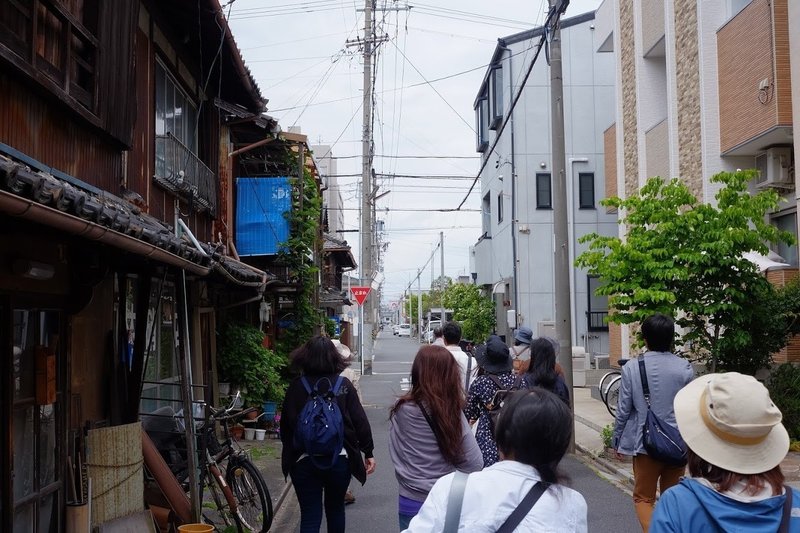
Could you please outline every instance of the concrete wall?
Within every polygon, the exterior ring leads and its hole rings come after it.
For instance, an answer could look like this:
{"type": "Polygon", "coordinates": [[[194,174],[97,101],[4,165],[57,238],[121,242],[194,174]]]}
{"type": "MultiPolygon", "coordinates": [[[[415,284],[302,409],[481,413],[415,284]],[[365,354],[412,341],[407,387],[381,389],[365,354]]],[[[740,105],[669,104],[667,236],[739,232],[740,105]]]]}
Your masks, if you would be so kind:
{"type": "MultiPolygon", "coordinates": [[[[516,239],[518,264],[517,277],[517,299],[511,298],[511,306],[498,307],[498,322],[505,322],[505,310],[515,308],[525,324],[536,331],[539,323],[554,320],[553,210],[536,208],[536,173],[552,171],[551,155],[549,70],[545,61],[538,61],[515,110],[514,124],[516,175],[515,190],[517,221],[516,230],[512,236],[511,211],[511,157],[510,128],[505,131],[481,177],[481,198],[488,193],[492,201],[491,238],[484,238],[475,245],[475,258],[479,284],[492,285],[513,275],[512,238],[516,239]],[[503,222],[498,224],[496,206],[498,193],[505,199],[503,222]]],[[[616,216],[605,211],[598,203],[606,194],[605,176],[604,133],[614,122],[614,92],[615,74],[613,53],[593,53],[599,45],[590,21],[562,29],[562,48],[564,83],[565,138],[567,162],[567,177],[570,181],[573,245],[572,258],[582,251],[575,241],[582,235],[592,232],[616,235],[616,216]],[[578,175],[582,172],[594,172],[595,209],[580,209],[578,202],[578,175]]],[[[572,275],[575,312],[573,342],[582,346],[587,333],[586,322],[587,292],[586,273],[576,270],[572,275]]],[[[513,87],[506,86],[504,97],[506,107],[528,67],[521,53],[512,58],[510,76],[507,52],[503,58],[504,80],[511,80],[513,87]]],[[[607,353],[607,335],[602,333],[600,340],[593,340],[591,350],[607,353]]],[[[518,53],[530,44],[527,40],[509,45],[512,53],[518,53]]],[[[494,137],[490,132],[490,146],[494,137]]]]}

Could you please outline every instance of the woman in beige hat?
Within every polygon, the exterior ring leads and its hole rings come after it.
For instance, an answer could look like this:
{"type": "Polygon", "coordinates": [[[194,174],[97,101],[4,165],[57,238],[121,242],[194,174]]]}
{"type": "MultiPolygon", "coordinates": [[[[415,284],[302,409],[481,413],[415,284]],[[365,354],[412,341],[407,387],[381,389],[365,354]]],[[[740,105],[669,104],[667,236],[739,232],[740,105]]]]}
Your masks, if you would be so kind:
{"type": "Polygon", "coordinates": [[[779,465],[789,450],[789,436],[781,422],[782,414],[770,399],[767,389],[753,377],[733,372],[702,376],[681,389],[673,401],[678,428],[688,447],[688,466],[691,476],[665,492],[656,506],[649,529],[650,533],[670,532],[731,531],[764,532],[800,532],[800,492],[784,486],[784,477],[779,465]]]}

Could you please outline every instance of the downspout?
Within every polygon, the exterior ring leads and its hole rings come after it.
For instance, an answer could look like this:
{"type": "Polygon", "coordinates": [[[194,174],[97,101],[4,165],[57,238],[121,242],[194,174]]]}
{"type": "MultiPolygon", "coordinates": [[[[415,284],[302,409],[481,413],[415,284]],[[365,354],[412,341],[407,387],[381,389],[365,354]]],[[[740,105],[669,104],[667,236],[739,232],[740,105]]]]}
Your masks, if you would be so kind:
{"type": "MultiPolygon", "coordinates": [[[[517,177],[515,159],[515,130],[514,126],[513,111],[509,119],[511,132],[510,136],[511,150],[511,231],[512,255],[513,268],[512,271],[512,280],[513,308],[516,309],[516,323],[513,329],[516,329],[519,325],[520,309],[520,304],[518,286],[518,268],[517,245],[516,182],[517,177]]],[[[509,81],[510,95],[514,95],[512,60],[513,55],[508,47],[506,46],[504,41],[500,40],[500,48],[509,53],[508,62],[508,77],[509,81]]]]}
{"type": "Polygon", "coordinates": [[[571,346],[576,346],[577,338],[577,323],[575,294],[576,290],[575,246],[574,196],[573,198],[574,180],[574,163],[588,163],[588,158],[584,157],[579,158],[571,157],[568,159],[569,169],[569,174],[567,182],[567,189],[568,239],[569,244],[568,253],[570,273],[570,311],[572,319],[571,322],[571,346]]]}

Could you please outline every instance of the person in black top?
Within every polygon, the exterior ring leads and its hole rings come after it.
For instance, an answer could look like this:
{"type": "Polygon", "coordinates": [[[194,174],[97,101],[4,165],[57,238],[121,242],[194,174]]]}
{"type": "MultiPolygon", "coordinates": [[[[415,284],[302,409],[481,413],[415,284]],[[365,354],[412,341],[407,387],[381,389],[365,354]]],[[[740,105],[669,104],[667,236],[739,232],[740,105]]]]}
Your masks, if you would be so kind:
{"type": "Polygon", "coordinates": [[[526,387],[540,387],[554,393],[568,405],[570,404],[569,390],[562,376],[557,372],[555,347],[549,339],[541,337],[530,343],[530,365],[527,371],[523,374],[525,377],[526,387]]]}
{"type": "MultiPolygon", "coordinates": [[[[376,465],[373,455],[374,446],[370,425],[353,384],[344,376],[336,398],[344,424],[344,450],[330,469],[320,469],[313,464],[310,457],[294,447],[294,439],[298,418],[309,396],[299,378],[294,379],[288,387],[283,405],[280,427],[282,445],[282,470],[285,476],[291,476],[301,510],[301,533],[318,533],[321,527],[324,494],[324,505],[328,533],[345,532],[345,509],[344,496],[352,475],[364,485],[367,475],[373,472],[376,465]]],[[[321,392],[327,391],[328,383],[334,384],[340,373],[348,365],[329,338],[322,336],[315,336],[290,355],[293,367],[299,369],[313,387],[321,379],[321,392]]]]}

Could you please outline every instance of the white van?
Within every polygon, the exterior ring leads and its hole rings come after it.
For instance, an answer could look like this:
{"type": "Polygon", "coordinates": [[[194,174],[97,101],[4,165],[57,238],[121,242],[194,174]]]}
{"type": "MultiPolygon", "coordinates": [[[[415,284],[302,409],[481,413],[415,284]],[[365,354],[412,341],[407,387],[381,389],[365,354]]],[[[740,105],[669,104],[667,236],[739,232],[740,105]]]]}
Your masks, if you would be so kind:
{"type": "Polygon", "coordinates": [[[411,336],[411,325],[409,324],[402,324],[398,326],[398,331],[397,335],[400,337],[404,336],[409,337],[411,336]]]}

